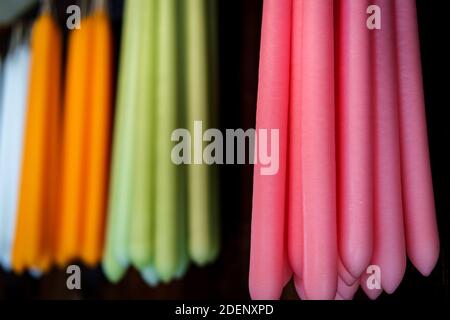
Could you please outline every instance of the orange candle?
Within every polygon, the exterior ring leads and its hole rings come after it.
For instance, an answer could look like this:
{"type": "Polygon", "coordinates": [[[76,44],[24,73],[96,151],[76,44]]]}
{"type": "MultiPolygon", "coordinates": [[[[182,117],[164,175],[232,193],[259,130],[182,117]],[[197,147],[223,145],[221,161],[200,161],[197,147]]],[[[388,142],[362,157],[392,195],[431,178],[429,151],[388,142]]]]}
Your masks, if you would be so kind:
{"type": "Polygon", "coordinates": [[[59,129],[58,128],[60,103],[59,98],[61,46],[60,34],[51,17],[47,12],[38,18],[34,26],[31,41],[31,47],[32,53],[28,107],[25,132],[21,181],[18,209],[18,215],[12,261],[13,270],[17,272],[23,272],[25,268],[37,268],[42,271],[46,271],[51,262],[53,240],[50,233],[53,231],[57,196],[56,192],[58,144],[59,129]]]}
{"type": "Polygon", "coordinates": [[[92,36],[91,49],[91,80],[92,89],[88,99],[89,113],[87,126],[86,153],[86,178],[84,186],[85,194],[83,230],[83,238],[81,244],[81,258],[89,265],[96,265],[100,260],[103,247],[104,221],[105,215],[109,168],[110,133],[112,105],[111,90],[112,68],[112,37],[108,17],[104,9],[100,9],[91,17],[92,36]]]}

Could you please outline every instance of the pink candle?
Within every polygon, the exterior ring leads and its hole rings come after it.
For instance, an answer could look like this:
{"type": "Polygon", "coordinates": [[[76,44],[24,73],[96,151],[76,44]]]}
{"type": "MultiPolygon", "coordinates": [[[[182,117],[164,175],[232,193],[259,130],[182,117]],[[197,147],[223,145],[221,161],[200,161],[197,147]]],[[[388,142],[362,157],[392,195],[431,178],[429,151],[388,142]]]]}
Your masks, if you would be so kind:
{"type": "Polygon", "coordinates": [[[375,300],[381,295],[383,291],[380,285],[380,288],[378,288],[373,285],[374,284],[373,280],[368,277],[373,275],[363,272],[361,276],[360,283],[360,285],[362,289],[365,293],[371,300],[375,300]],[[368,287],[368,282],[372,284],[368,287]]]}
{"type": "Polygon", "coordinates": [[[339,276],[338,280],[338,284],[337,295],[344,300],[352,300],[359,287],[359,281],[355,281],[351,286],[347,285],[339,276]]]}
{"type": "Polygon", "coordinates": [[[337,287],[337,247],[335,161],[334,61],[333,0],[304,0],[303,5],[303,60],[302,67],[303,71],[301,115],[302,179],[304,247],[304,256],[302,278],[305,292],[308,299],[334,299],[337,287]]]}
{"type": "Polygon", "coordinates": [[[375,81],[374,91],[375,127],[374,150],[375,165],[374,170],[375,187],[374,194],[374,246],[372,264],[379,266],[381,270],[381,281],[382,287],[386,292],[391,293],[398,287],[404,275],[406,260],[402,206],[399,130],[397,83],[397,75],[394,15],[394,2],[390,0],[376,0],[375,4],[382,9],[382,29],[374,31],[373,46],[375,61],[373,73],[375,81]]]}
{"type": "MultiPolygon", "coordinates": [[[[287,285],[290,281],[292,279],[293,273],[292,268],[290,267],[288,255],[286,253],[284,256],[283,271],[283,287],[287,285]]],[[[285,247],[287,247],[287,243],[285,241],[285,247]]]]}
{"type": "Polygon", "coordinates": [[[340,258],[339,257],[338,264],[338,273],[339,277],[347,286],[351,286],[356,282],[357,278],[353,277],[353,276],[346,268],[343,264],[340,258]]]}
{"type": "Polygon", "coordinates": [[[301,300],[307,300],[307,299],[304,288],[302,280],[299,277],[295,276],[294,278],[294,282],[296,290],[297,293],[301,300]]]}
{"type": "Polygon", "coordinates": [[[284,228],[285,220],[286,169],[287,151],[287,139],[290,78],[291,22],[292,0],[264,0],[261,42],[258,101],[256,125],[257,129],[279,129],[279,172],[274,175],[262,175],[261,166],[258,161],[254,168],[254,181],[251,245],[249,281],[250,296],[254,299],[280,299],[286,275],[286,269],[287,253],[284,228]]]}
{"type": "Polygon", "coordinates": [[[429,275],[434,267],[439,255],[439,243],[435,212],[432,182],[428,151],[428,146],[425,111],[422,81],[416,10],[415,1],[407,0],[396,0],[395,5],[396,19],[399,91],[400,129],[402,164],[402,179],[406,242],[408,256],[416,268],[424,275],[429,275]]]}
{"type": "Polygon", "coordinates": [[[289,191],[288,210],[289,214],[288,229],[288,246],[289,262],[294,273],[300,278],[301,274],[303,257],[303,237],[302,204],[301,145],[301,123],[302,75],[302,47],[303,25],[303,0],[293,1],[292,26],[292,43],[291,66],[291,93],[289,122],[289,148],[288,152],[289,156],[288,179],[289,191]]]}
{"type": "Polygon", "coordinates": [[[366,25],[368,0],[340,0],[339,5],[339,42],[337,46],[339,58],[337,59],[338,77],[337,125],[338,139],[338,219],[339,251],[342,263],[354,278],[358,278],[369,264],[372,255],[373,239],[373,218],[372,143],[372,115],[370,59],[370,34],[366,25]]]}

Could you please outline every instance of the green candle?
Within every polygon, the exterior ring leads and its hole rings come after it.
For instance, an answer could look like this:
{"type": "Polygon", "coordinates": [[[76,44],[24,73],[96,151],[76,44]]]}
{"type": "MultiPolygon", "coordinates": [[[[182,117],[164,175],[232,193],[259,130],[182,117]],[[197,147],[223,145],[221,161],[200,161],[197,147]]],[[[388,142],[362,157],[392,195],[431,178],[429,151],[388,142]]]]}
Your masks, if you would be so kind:
{"type": "Polygon", "coordinates": [[[129,221],[132,204],[134,168],[133,158],[135,147],[134,131],[136,116],[136,104],[139,65],[136,55],[139,49],[140,17],[140,2],[134,0],[125,2],[125,11],[120,63],[117,104],[117,110],[115,122],[111,179],[105,255],[103,265],[107,277],[112,281],[118,281],[123,275],[128,264],[128,253],[129,221]]]}
{"type": "Polygon", "coordinates": [[[172,279],[175,275],[179,266],[179,248],[178,209],[178,169],[171,159],[172,143],[171,136],[177,125],[178,92],[177,87],[177,50],[176,27],[176,0],[163,0],[158,2],[159,9],[158,30],[157,99],[157,117],[155,141],[156,148],[156,185],[155,212],[156,216],[155,223],[155,268],[162,281],[166,282],[172,279]]]}
{"type": "MultiPolygon", "coordinates": [[[[178,167],[178,175],[179,179],[178,188],[178,228],[180,233],[179,236],[179,245],[178,249],[179,259],[179,264],[177,270],[175,274],[175,278],[180,279],[184,276],[187,271],[190,262],[188,250],[187,215],[187,174],[185,165],[178,167]]],[[[185,116],[184,112],[179,115],[179,120],[180,126],[183,126],[185,122],[185,116]]],[[[180,76],[184,79],[184,75],[181,71],[180,76]]],[[[183,105],[182,107],[183,111],[185,109],[183,105]]]]}
{"type": "Polygon", "coordinates": [[[154,159],[155,147],[154,142],[155,130],[155,102],[156,76],[157,12],[157,2],[153,0],[138,0],[142,18],[139,37],[140,44],[139,59],[139,72],[137,110],[137,119],[135,128],[136,134],[136,148],[134,158],[136,174],[134,182],[134,188],[133,209],[131,215],[130,252],[130,257],[134,266],[141,270],[147,268],[153,264],[154,248],[154,187],[155,163],[154,159]]]}
{"type": "MultiPolygon", "coordinates": [[[[185,4],[186,62],[186,78],[187,118],[189,131],[194,134],[193,141],[202,141],[202,137],[195,137],[194,126],[194,121],[202,121],[204,131],[210,126],[210,104],[208,92],[209,87],[208,54],[208,24],[206,15],[207,11],[206,0],[189,0],[185,4]]],[[[189,251],[191,259],[200,266],[210,261],[213,250],[213,243],[211,233],[212,220],[211,191],[210,168],[204,163],[202,158],[196,158],[194,151],[193,162],[188,168],[189,240],[189,251]]]]}

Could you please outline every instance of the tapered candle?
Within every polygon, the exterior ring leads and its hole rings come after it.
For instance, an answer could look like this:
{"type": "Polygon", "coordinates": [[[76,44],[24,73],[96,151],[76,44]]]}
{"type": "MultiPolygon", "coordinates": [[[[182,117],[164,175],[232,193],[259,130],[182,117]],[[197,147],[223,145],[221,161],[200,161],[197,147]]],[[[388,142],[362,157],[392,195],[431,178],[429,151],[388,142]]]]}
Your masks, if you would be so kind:
{"type": "Polygon", "coordinates": [[[48,13],[45,13],[39,17],[34,26],[31,41],[32,55],[30,75],[30,84],[27,102],[28,107],[24,140],[20,193],[18,207],[18,217],[15,236],[12,262],[13,270],[21,273],[25,267],[36,267],[43,270],[50,265],[52,241],[49,231],[53,230],[56,206],[56,162],[57,152],[56,147],[59,134],[58,124],[60,107],[59,102],[59,78],[61,47],[59,31],[48,13]]]}
{"type": "Polygon", "coordinates": [[[41,260],[40,265],[37,266],[40,272],[46,272],[51,265],[56,262],[56,251],[58,239],[55,230],[60,227],[59,222],[59,217],[60,185],[61,146],[62,126],[62,97],[61,93],[62,87],[62,39],[58,26],[55,24],[52,25],[53,38],[51,52],[53,53],[51,57],[52,65],[49,71],[51,78],[51,93],[49,93],[49,119],[48,134],[49,149],[46,161],[47,163],[48,177],[46,181],[49,205],[45,217],[42,222],[44,233],[44,242],[48,245],[45,251],[46,255],[41,260]]]}
{"type": "Polygon", "coordinates": [[[347,285],[344,280],[341,279],[341,277],[338,277],[338,281],[337,294],[338,295],[344,300],[352,300],[359,287],[359,281],[355,281],[351,286],[347,285]]]}
{"type": "MultiPolygon", "coordinates": [[[[375,300],[383,293],[383,289],[381,287],[381,283],[377,283],[378,279],[373,274],[364,272],[361,276],[360,283],[361,288],[364,292],[371,300],[375,300]]],[[[383,276],[381,273],[381,277],[383,276]]]]}
{"type": "Polygon", "coordinates": [[[177,200],[178,204],[177,209],[177,221],[179,233],[178,240],[178,265],[177,270],[175,273],[175,279],[181,279],[186,273],[188,268],[191,261],[189,253],[188,232],[188,207],[187,203],[188,199],[187,184],[187,179],[188,173],[185,167],[179,167],[178,170],[178,195],[177,200]]]}
{"type": "Polygon", "coordinates": [[[110,231],[113,238],[112,251],[121,265],[128,265],[129,261],[130,220],[133,208],[132,204],[135,189],[133,189],[136,172],[134,160],[136,148],[137,103],[140,66],[139,61],[141,14],[141,2],[128,0],[126,4],[124,40],[122,44],[122,54],[119,79],[119,88],[114,133],[112,169],[109,204],[109,216],[114,216],[115,223],[110,231]]]}
{"type": "Polygon", "coordinates": [[[176,31],[177,27],[176,0],[158,1],[159,10],[158,31],[157,106],[157,131],[155,143],[156,147],[156,188],[155,211],[156,215],[155,226],[155,268],[162,281],[167,282],[174,277],[179,265],[178,239],[180,235],[177,222],[177,215],[178,169],[171,159],[172,144],[171,139],[172,133],[177,127],[178,108],[177,89],[177,44],[176,31]]]}
{"type": "Polygon", "coordinates": [[[301,300],[307,300],[306,294],[304,288],[303,282],[301,278],[294,276],[294,283],[296,290],[296,291],[298,295],[301,300]]]}
{"type": "Polygon", "coordinates": [[[402,179],[404,214],[407,252],[409,258],[417,269],[426,276],[430,274],[434,267],[439,256],[439,240],[435,212],[434,199],[429,158],[425,111],[419,45],[416,7],[414,1],[396,0],[395,6],[397,41],[397,48],[399,92],[400,128],[402,167],[402,179]]]}
{"type": "Polygon", "coordinates": [[[375,30],[373,40],[375,59],[373,74],[374,80],[375,137],[374,150],[375,167],[374,176],[375,181],[374,200],[374,243],[372,263],[380,267],[382,274],[381,281],[382,287],[386,292],[391,293],[397,288],[403,277],[406,265],[406,261],[403,216],[401,180],[398,103],[397,84],[395,31],[394,16],[394,3],[389,0],[378,0],[374,3],[382,8],[383,16],[381,30],[375,30]]]}
{"type": "Polygon", "coordinates": [[[63,139],[62,146],[61,183],[60,222],[57,260],[62,267],[72,260],[80,257],[82,239],[84,214],[86,209],[82,206],[86,201],[86,195],[85,191],[89,184],[86,173],[87,163],[87,145],[89,128],[88,124],[90,120],[88,116],[93,107],[90,100],[92,85],[92,77],[89,71],[93,68],[91,56],[93,40],[92,35],[92,21],[90,17],[81,20],[81,29],[76,29],[70,34],[67,69],[66,77],[63,139]]]}
{"type": "Polygon", "coordinates": [[[370,59],[371,54],[370,37],[369,31],[366,25],[368,0],[357,1],[347,0],[341,0],[338,7],[339,13],[339,24],[338,59],[337,63],[338,73],[338,96],[337,104],[338,160],[338,219],[339,251],[342,262],[354,278],[358,278],[369,264],[372,255],[373,241],[373,214],[372,133],[372,115],[370,59]]]}
{"type": "Polygon", "coordinates": [[[289,123],[289,144],[288,153],[289,157],[288,180],[289,191],[288,212],[288,243],[289,263],[297,277],[301,277],[302,273],[303,253],[303,227],[302,208],[303,204],[302,199],[302,171],[301,166],[302,158],[301,153],[302,149],[301,136],[301,125],[302,117],[301,113],[302,91],[302,72],[303,50],[302,46],[303,32],[303,6],[304,0],[293,1],[292,42],[291,71],[291,83],[289,123]]]}
{"type": "MultiPolygon", "coordinates": [[[[186,68],[187,124],[191,133],[195,135],[194,126],[195,121],[201,121],[204,129],[208,129],[210,124],[209,113],[210,109],[208,91],[208,52],[207,33],[206,0],[194,0],[185,2],[186,40],[186,68]]],[[[213,243],[210,231],[212,224],[212,212],[210,202],[211,181],[209,177],[210,169],[208,165],[203,163],[203,158],[197,159],[196,152],[192,154],[193,163],[188,166],[188,190],[189,251],[191,259],[199,265],[204,265],[211,255],[213,243]]],[[[194,141],[202,139],[194,136],[194,141]]]]}
{"type": "Polygon", "coordinates": [[[155,119],[156,87],[156,69],[157,63],[156,59],[157,29],[157,1],[139,0],[141,4],[140,13],[142,17],[140,30],[141,48],[138,56],[140,68],[138,84],[139,88],[137,104],[136,141],[136,150],[134,156],[135,165],[137,172],[134,182],[134,188],[133,209],[131,213],[130,231],[130,257],[133,264],[140,269],[147,268],[153,264],[154,258],[154,240],[155,236],[154,221],[154,215],[155,173],[155,129],[156,123],[155,119]]]}
{"type": "Polygon", "coordinates": [[[142,278],[146,284],[147,284],[151,287],[156,287],[159,283],[160,280],[158,275],[154,267],[150,265],[146,267],[139,270],[142,278]]]}
{"type": "Polygon", "coordinates": [[[306,295],[310,299],[335,299],[337,280],[337,230],[336,222],[335,141],[334,78],[334,54],[333,1],[327,0],[305,0],[303,4],[303,79],[309,79],[302,82],[302,121],[301,126],[302,166],[303,219],[304,241],[304,257],[302,278],[306,295]]]}
{"type": "Polygon", "coordinates": [[[14,50],[7,65],[5,76],[5,94],[2,98],[0,93],[0,105],[3,105],[2,116],[0,120],[0,230],[0,260],[4,268],[9,269],[11,265],[11,259],[16,219],[17,205],[19,193],[20,182],[23,136],[27,106],[28,86],[29,64],[29,49],[27,44],[23,44],[14,50]]]}
{"type": "Polygon", "coordinates": [[[125,6],[118,80],[117,108],[115,120],[111,175],[109,190],[109,196],[105,245],[105,251],[102,263],[107,278],[113,282],[118,282],[123,276],[128,265],[128,217],[132,211],[131,201],[133,193],[131,182],[134,174],[133,170],[134,140],[131,132],[134,128],[133,120],[135,108],[135,102],[137,83],[137,75],[139,71],[137,67],[138,62],[136,56],[139,45],[140,1],[127,0],[125,6]]]}
{"type": "Polygon", "coordinates": [[[338,263],[338,274],[341,280],[343,280],[346,285],[349,286],[353,285],[357,279],[358,278],[354,278],[353,276],[346,268],[343,264],[341,258],[339,258],[338,263]]]}
{"type": "Polygon", "coordinates": [[[279,130],[279,171],[273,175],[266,175],[261,171],[263,167],[259,161],[254,165],[254,180],[249,280],[249,288],[252,299],[280,299],[285,279],[287,249],[285,242],[285,211],[287,143],[290,82],[291,23],[292,5],[292,0],[265,0],[263,7],[263,15],[261,39],[258,97],[256,124],[256,129],[279,130]]]}
{"type": "Polygon", "coordinates": [[[91,23],[92,32],[91,53],[92,87],[88,101],[89,107],[87,121],[86,158],[86,177],[84,190],[85,194],[85,209],[83,213],[84,223],[82,224],[84,230],[83,234],[81,256],[87,264],[93,266],[99,263],[102,254],[104,229],[104,220],[106,209],[107,186],[109,173],[110,134],[112,113],[112,57],[112,38],[108,15],[102,7],[92,14],[91,23]]]}

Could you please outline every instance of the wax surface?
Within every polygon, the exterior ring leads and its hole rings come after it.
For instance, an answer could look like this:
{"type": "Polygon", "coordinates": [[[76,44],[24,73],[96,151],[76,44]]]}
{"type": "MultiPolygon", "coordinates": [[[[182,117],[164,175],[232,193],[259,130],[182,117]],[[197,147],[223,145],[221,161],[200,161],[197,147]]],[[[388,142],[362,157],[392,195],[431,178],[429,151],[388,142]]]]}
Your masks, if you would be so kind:
{"type": "Polygon", "coordinates": [[[381,8],[383,15],[382,29],[374,33],[373,42],[374,57],[375,61],[373,73],[374,77],[374,102],[375,118],[374,157],[375,161],[374,172],[375,187],[374,194],[374,244],[372,264],[381,267],[381,279],[382,287],[386,292],[391,293],[397,288],[403,277],[406,265],[405,240],[402,201],[401,179],[398,105],[397,82],[397,73],[394,18],[394,3],[389,0],[378,0],[374,2],[381,8]]]}
{"type": "Polygon", "coordinates": [[[126,1],[125,10],[118,80],[118,93],[115,120],[112,166],[111,171],[111,182],[109,188],[109,196],[105,250],[102,265],[108,279],[113,282],[118,282],[123,276],[128,265],[128,218],[131,212],[132,184],[134,163],[131,161],[134,150],[134,139],[133,135],[136,94],[133,88],[136,88],[137,80],[135,76],[137,70],[135,54],[139,43],[139,23],[140,13],[139,1],[126,1]]]}
{"type": "Polygon", "coordinates": [[[261,166],[258,162],[254,168],[254,181],[249,282],[250,295],[254,299],[279,299],[283,288],[284,274],[287,252],[284,227],[285,221],[286,167],[287,151],[288,120],[290,81],[291,19],[292,9],[292,0],[265,0],[263,7],[263,13],[259,78],[258,100],[256,122],[256,129],[279,129],[279,170],[277,174],[270,176],[261,175],[261,166]]]}
{"type": "Polygon", "coordinates": [[[340,279],[348,286],[352,286],[355,282],[357,280],[346,268],[342,262],[342,261],[339,257],[338,264],[338,274],[340,279]]]}
{"type": "Polygon", "coordinates": [[[347,285],[345,281],[340,278],[342,277],[338,277],[337,295],[341,297],[344,300],[352,300],[359,287],[359,281],[355,280],[353,284],[349,286],[350,285],[347,285]]]}
{"type": "Polygon", "coordinates": [[[30,82],[27,105],[26,125],[24,139],[20,193],[18,207],[18,214],[14,244],[12,263],[13,271],[20,273],[27,267],[46,271],[50,264],[52,255],[54,241],[50,231],[55,229],[56,205],[57,147],[57,139],[60,134],[58,126],[60,108],[59,95],[60,86],[61,42],[59,31],[49,14],[43,14],[38,19],[33,28],[31,42],[32,57],[30,75],[30,82]]]}
{"type": "Polygon", "coordinates": [[[177,19],[176,0],[159,1],[158,46],[158,63],[157,74],[158,78],[157,97],[157,131],[155,144],[157,149],[156,160],[156,183],[157,187],[155,203],[156,218],[155,223],[155,268],[162,281],[167,282],[174,277],[179,266],[179,238],[180,234],[177,223],[178,209],[177,197],[179,184],[179,168],[171,161],[171,153],[173,145],[171,141],[172,132],[177,128],[178,120],[178,115],[177,111],[179,102],[177,98],[177,42],[176,35],[177,19]]]}
{"type": "Polygon", "coordinates": [[[371,97],[371,59],[370,32],[366,26],[368,0],[340,0],[339,5],[339,26],[338,59],[336,63],[338,75],[337,125],[338,139],[337,149],[338,169],[338,220],[339,252],[343,266],[357,279],[369,264],[372,255],[373,241],[373,176],[372,127],[373,111],[371,97]]]}
{"type": "Polygon", "coordinates": [[[306,296],[310,299],[335,299],[337,280],[337,235],[336,216],[335,145],[334,72],[334,54],[333,1],[325,0],[309,1],[303,1],[303,77],[309,81],[302,81],[302,121],[301,125],[303,213],[304,255],[302,278],[306,296]]]}
{"type": "Polygon", "coordinates": [[[360,283],[361,288],[365,293],[371,300],[375,300],[383,293],[383,289],[381,287],[381,283],[379,289],[374,286],[375,282],[373,276],[369,273],[363,272],[361,276],[360,283]],[[368,283],[372,284],[369,288],[368,283]],[[368,278],[371,277],[372,276],[372,278],[368,278]]]}
{"type": "Polygon", "coordinates": [[[396,0],[395,5],[397,41],[398,79],[400,122],[401,154],[403,199],[407,253],[409,258],[417,269],[424,275],[429,275],[433,269],[439,256],[439,240],[436,219],[429,156],[426,123],[419,44],[416,7],[414,1],[396,0]]]}
{"type": "Polygon", "coordinates": [[[87,123],[86,156],[86,178],[84,191],[85,195],[85,209],[83,213],[84,227],[81,252],[81,257],[89,266],[96,266],[100,261],[103,249],[104,221],[106,211],[108,179],[109,174],[110,135],[112,112],[112,60],[112,36],[107,15],[101,8],[93,14],[91,23],[92,31],[92,47],[91,51],[92,59],[92,88],[88,103],[91,108],[88,112],[87,123]]]}
{"type": "MultiPolygon", "coordinates": [[[[186,38],[186,67],[187,125],[191,133],[194,133],[194,121],[202,121],[203,129],[207,130],[210,125],[208,86],[208,48],[207,35],[206,0],[192,0],[185,3],[186,38]]],[[[209,261],[213,245],[211,233],[212,219],[212,209],[210,200],[211,182],[209,177],[211,169],[207,164],[199,164],[204,160],[195,158],[195,153],[191,155],[194,163],[188,166],[188,202],[189,240],[189,251],[191,259],[197,264],[202,265],[209,261]]],[[[196,146],[196,141],[203,141],[197,136],[193,136],[194,148],[203,146],[196,146]]]]}
{"type": "Polygon", "coordinates": [[[155,179],[155,129],[156,123],[155,118],[156,66],[156,53],[157,35],[156,31],[157,21],[157,1],[151,1],[139,0],[142,19],[140,30],[140,48],[138,57],[140,68],[138,85],[139,87],[137,105],[136,140],[136,149],[134,155],[134,162],[137,172],[134,183],[133,209],[131,213],[131,227],[129,248],[131,261],[139,269],[149,268],[153,264],[154,254],[154,239],[155,235],[154,224],[155,179]]]}
{"type": "MultiPolygon", "coordinates": [[[[20,183],[23,136],[27,106],[29,64],[30,56],[28,44],[22,44],[9,53],[5,64],[4,87],[4,95],[0,94],[0,104],[4,108],[0,112],[3,115],[0,118],[0,236],[0,261],[3,267],[9,270],[11,266],[11,259],[15,228],[18,196],[20,183]]],[[[0,78],[0,87],[2,81],[0,78]]]]}
{"type": "Polygon", "coordinates": [[[88,116],[92,106],[89,99],[92,87],[92,76],[87,72],[93,67],[91,63],[91,47],[93,43],[92,34],[92,23],[91,18],[86,18],[81,21],[81,29],[72,31],[69,42],[69,53],[67,66],[63,132],[61,176],[60,226],[59,231],[58,254],[57,258],[59,265],[64,266],[72,260],[80,257],[82,236],[84,231],[83,224],[84,204],[86,200],[84,191],[86,187],[87,178],[86,171],[87,162],[88,120],[88,116]]]}
{"type": "Polygon", "coordinates": [[[308,300],[308,299],[305,292],[303,282],[301,279],[301,278],[295,276],[294,279],[294,283],[296,290],[297,293],[301,300],[308,300]]]}
{"type": "Polygon", "coordinates": [[[301,277],[302,272],[303,254],[303,227],[302,208],[303,204],[302,199],[302,156],[301,125],[302,117],[301,113],[302,93],[302,72],[303,52],[302,48],[303,30],[303,0],[298,1],[293,1],[292,26],[292,42],[291,65],[291,83],[289,116],[288,173],[288,229],[288,245],[289,263],[293,271],[297,277],[301,277]]]}

